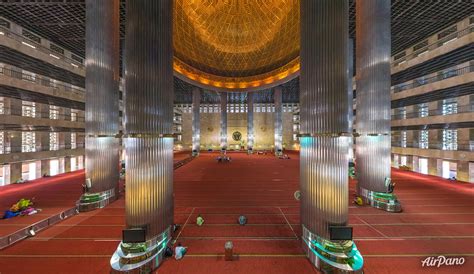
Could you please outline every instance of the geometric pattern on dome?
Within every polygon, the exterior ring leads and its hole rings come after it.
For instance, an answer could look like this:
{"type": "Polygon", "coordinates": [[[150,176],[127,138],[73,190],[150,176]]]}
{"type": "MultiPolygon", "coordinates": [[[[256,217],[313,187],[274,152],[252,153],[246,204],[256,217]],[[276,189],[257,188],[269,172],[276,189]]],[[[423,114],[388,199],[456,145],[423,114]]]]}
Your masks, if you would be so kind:
{"type": "Polygon", "coordinates": [[[204,85],[231,90],[261,87],[289,77],[297,72],[299,68],[299,0],[212,0],[200,1],[176,0],[174,8],[174,29],[173,38],[175,62],[174,67],[177,72],[192,80],[204,85]]]}
{"type": "Polygon", "coordinates": [[[231,77],[243,77],[259,75],[270,72],[287,64],[299,56],[299,0],[212,0],[200,1],[176,0],[174,11],[174,53],[176,58],[188,65],[202,72],[218,76],[231,77]]]}

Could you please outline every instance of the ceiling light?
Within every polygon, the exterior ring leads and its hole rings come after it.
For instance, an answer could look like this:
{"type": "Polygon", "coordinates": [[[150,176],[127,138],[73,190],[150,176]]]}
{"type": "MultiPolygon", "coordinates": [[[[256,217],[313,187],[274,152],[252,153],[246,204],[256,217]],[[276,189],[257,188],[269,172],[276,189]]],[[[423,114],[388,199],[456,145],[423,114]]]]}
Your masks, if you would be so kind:
{"type": "Polygon", "coordinates": [[[78,68],[78,65],[77,65],[73,63],[71,63],[72,66],[78,68]]]}
{"type": "Polygon", "coordinates": [[[48,54],[52,57],[58,59],[59,59],[61,58],[57,56],[52,54],[48,54]]]}
{"type": "Polygon", "coordinates": [[[21,43],[32,48],[36,49],[36,47],[28,43],[24,42],[21,43]]]}

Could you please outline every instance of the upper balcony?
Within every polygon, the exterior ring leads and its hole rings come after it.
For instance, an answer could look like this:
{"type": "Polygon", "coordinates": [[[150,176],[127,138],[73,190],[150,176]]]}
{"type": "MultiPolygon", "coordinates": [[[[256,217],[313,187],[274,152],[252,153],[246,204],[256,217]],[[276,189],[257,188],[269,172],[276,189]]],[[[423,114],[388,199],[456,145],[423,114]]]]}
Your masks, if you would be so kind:
{"type": "Polygon", "coordinates": [[[49,96],[57,97],[74,101],[85,102],[85,89],[65,83],[63,83],[45,76],[41,76],[36,74],[22,72],[21,68],[9,67],[4,67],[5,65],[0,64],[0,83],[3,85],[34,92],[49,96]]]}
{"type": "Polygon", "coordinates": [[[7,28],[0,26],[0,47],[13,49],[21,53],[50,64],[78,75],[85,77],[85,68],[83,64],[83,59],[73,55],[71,57],[67,57],[66,55],[52,49],[41,43],[41,38],[35,39],[36,37],[33,35],[29,38],[19,34],[7,28]]]}
{"type": "Polygon", "coordinates": [[[470,18],[467,18],[462,21],[443,30],[412,47],[402,52],[397,54],[392,57],[392,74],[399,72],[413,66],[424,62],[474,42],[474,24],[471,25],[470,18]]]}
{"type": "Polygon", "coordinates": [[[467,62],[460,65],[437,72],[397,85],[391,87],[392,94],[390,99],[395,100],[427,93],[437,90],[444,89],[469,83],[474,81],[474,63],[467,62]]]}
{"type": "Polygon", "coordinates": [[[464,105],[456,106],[456,110],[448,113],[440,109],[430,110],[422,112],[418,111],[402,114],[398,114],[392,115],[391,120],[392,118],[391,125],[393,127],[410,126],[417,125],[440,124],[448,124],[457,123],[470,122],[474,121],[474,105],[468,104],[470,105],[464,105]]]}

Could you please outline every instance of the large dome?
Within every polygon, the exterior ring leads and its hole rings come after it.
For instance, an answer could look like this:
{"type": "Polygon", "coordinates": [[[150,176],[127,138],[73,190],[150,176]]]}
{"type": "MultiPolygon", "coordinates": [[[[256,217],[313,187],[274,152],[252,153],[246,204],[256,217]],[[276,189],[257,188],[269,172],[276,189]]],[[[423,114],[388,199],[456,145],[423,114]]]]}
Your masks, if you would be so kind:
{"type": "Polygon", "coordinates": [[[299,69],[299,0],[176,0],[174,11],[174,53],[175,59],[174,66],[175,70],[181,78],[202,86],[233,91],[259,89],[285,81],[295,76],[299,69]]]}

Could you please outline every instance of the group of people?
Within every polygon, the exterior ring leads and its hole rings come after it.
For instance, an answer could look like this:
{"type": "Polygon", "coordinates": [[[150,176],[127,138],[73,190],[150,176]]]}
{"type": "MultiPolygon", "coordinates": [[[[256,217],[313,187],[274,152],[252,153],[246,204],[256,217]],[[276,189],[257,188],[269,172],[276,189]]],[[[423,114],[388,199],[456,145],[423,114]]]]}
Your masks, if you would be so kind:
{"type": "Polygon", "coordinates": [[[281,155],[277,158],[282,159],[290,159],[290,158],[288,154],[284,154],[282,155],[281,155]]]}
{"type": "Polygon", "coordinates": [[[230,156],[222,155],[223,156],[218,156],[216,159],[218,163],[227,162],[231,162],[231,160],[232,160],[230,156]]]}

